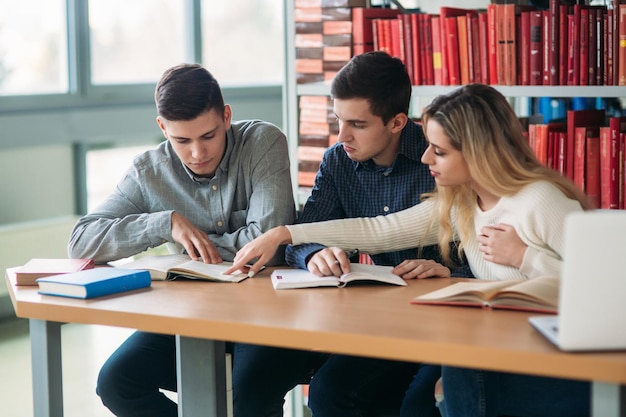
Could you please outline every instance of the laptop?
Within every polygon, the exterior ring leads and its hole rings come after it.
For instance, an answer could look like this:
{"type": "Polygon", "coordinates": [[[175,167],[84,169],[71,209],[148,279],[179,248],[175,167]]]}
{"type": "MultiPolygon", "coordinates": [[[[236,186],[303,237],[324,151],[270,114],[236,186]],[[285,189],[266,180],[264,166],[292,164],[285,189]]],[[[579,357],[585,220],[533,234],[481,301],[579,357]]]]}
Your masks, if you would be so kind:
{"type": "Polygon", "coordinates": [[[626,210],[594,210],[568,215],[565,220],[565,244],[559,296],[559,314],[555,316],[538,316],[529,318],[530,323],[549,340],[563,351],[626,350],[626,210]]]}

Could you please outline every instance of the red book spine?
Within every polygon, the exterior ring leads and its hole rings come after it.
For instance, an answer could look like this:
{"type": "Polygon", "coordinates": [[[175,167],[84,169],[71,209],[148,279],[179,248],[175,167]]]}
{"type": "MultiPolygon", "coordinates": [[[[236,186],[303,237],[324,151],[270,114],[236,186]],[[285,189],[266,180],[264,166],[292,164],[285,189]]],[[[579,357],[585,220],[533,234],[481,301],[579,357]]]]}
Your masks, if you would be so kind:
{"type": "Polygon", "coordinates": [[[409,17],[409,23],[411,27],[411,53],[413,72],[413,85],[420,85],[424,84],[422,65],[422,61],[426,65],[429,59],[432,61],[432,59],[425,56],[420,59],[420,44],[422,40],[421,33],[421,28],[419,20],[419,15],[416,13],[412,13],[408,15],[409,17]]]}
{"type": "Polygon", "coordinates": [[[585,168],[587,128],[585,127],[575,127],[574,144],[574,151],[575,155],[574,158],[573,181],[578,188],[583,191],[586,191],[585,184],[585,168]]]}
{"type": "Polygon", "coordinates": [[[605,50],[604,45],[606,41],[605,38],[605,30],[606,10],[600,8],[596,10],[596,19],[595,32],[596,44],[595,46],[596,64],[595,72],[596,76],[596,85],[603,85],[605,76],[605,50]]]}
{"type": "Polygon", "coordinates": [[[489,74],[489,83],[494,85],[498,83],[498,74],[499,76],[497,53],[498,46],[497,35],[496,10],[496,4],[491,3],[487,6],[488,22],[488,37],[489,45],[488,52],[489,74]]]}
{"type": "Polygon", "coordinates": [[[600,138],[597,136],[587,137],[586,145],[585,166],[585,192],[593,208],[600,208],[600,138]]]}
{"type": "Polygon", "coordinates": [[[516,36],[517,36],[516,29],[516,4],[504,4],[505,34],[506,39],[505,60],[505,85],[515,85],[517,82],[517,55],[516,36]]]}
{"type": "Polygon", "coordinates": [[[569,73],[568,76],[568,85],[576,85],[580,82],[580,14],[581,6],[575,3],[574,8],[574,23],[571,34],[572,55],[574,72],[572,76],[571,84],[570,84],[569,73]]]}
{"type": "Polygon", "coordinates": [[[608,150],[609,181],[608,190],[608,209],[619,209],[620,205],[619,198],[620,192],[619,188],[620,180],[620,164],[621,142],[620,135],[626,132],[626,117],[612,117],[609,119],[610,141],[610,146],[608,150]]]}
{"type": "Polygon", "coordinates": [[[549,15],[550,19],[549,36],[549,85],[558,85],[559,81],[558,65],[559,61],[559,26],[560,28],[559,19],[559,0],[549,0],[549,15]]]}
{"type": "Polygon", "coordinates": [[[606,76],[604,80],[604,85],[614,85],[614,38],[614,12],[612,9],[608,9],[606,14],[605,29],[605,52],[604,54],[606,58],[605,65],[605,71],[606,76]]]}
{"type": "Polygon", "coordinates": [[[589,33],[588,38],[588,85],[596,85],[596,68],[597,64],[596,59],[596,44],[597,40],[596,31],[596,9],[589,9],[589,16],[588,29],[589,33]]]}
{"type": "Polygon", "coordinates": [[[600,203],[599,207],[602,209],[608,209],[610,204],[610,164],[609,162],[611,135],[609,127],[601,127],[600,130],[600,203]]]}
{"type": "Polygon", "coordinates": [[[426,14],[420,16],[420,23],[421,37],[424,50],[423,54],[421,55],[423,63],[422,72],[423,83],[426,84],[431,85],[435,83],[434,78],[434,32],[431,22],[431,15],[426,14]]]}
{"type": "Polygon", "coordinates": [[[543,30],[542,37],[542,85],[550,85],[550,15],[548,10],[542,12],[542,23],[543,21],[542,30],[543,30]]]}
{"type": "Polygon", "coordinates": [[[457,34],[458,50],[459,72],[461,86],[470,83],[470,64],[468,39],[467,16],[457,16],[457,34]]]}
{"type": "Polygon", "coordinates": [[[604,124],[605,114],[604,110],[590,109],[592,110],[571,110],[567,111],[567,131],[568,137],[566,147],[567,160],[565,166],[566,177],[573,179],[574,155],[574,136],[576,127],[585,126],[600,126],[604,124]]]}
{"type": "Polygon", "coordinates": [[[417,85],[414,78],[413,57],[412,40],[411,14],[398,14],[399,24],[401,27],[403,47],[404,47],[404,59],[406,68],[408,73],[411,80],[412,85],[417,85]]]}
{"type": "Polygon", "coordinates": [[[568,83],[567,79],[568,73],[568,47],[569,43],[568,34],[568,11],[569,7],[566,5],[559,5],[559,62],[558,66],[559,80],[558,85],[567,85],[568,83]]]}
{"type": "Polygon", "coordinates": [[[488,16],[486,12],[479,12],[478,15],[479,39],[480,59],[480,71],[481,77],[480,82],[484,84],[489,84],[489,79],[490,75],[489,70],[489,53],[488,55],[489,48],[488,25],[488,16]]]}
{"type": "Polygon", "coordinates": [[[618,86],[626,86],[626,4],[619,4],[619,30],[618,35],[619,39],[618,60],[617,68],[618,70],[618,86]]]}
{"type": "Polygon", "coordinates": [[[520,51],[519,53],[520,63],[519,67],[520,71],[520,85],[530,85],[530,19],[531,11],[524,11],[521,13],[520,26],[520,35],[518,39],[520,39],[520,51]]]}
{"type": "Polygon", "coordinates": [[[543,85],[542,74],[542,70],[543,66],[542,61],[542,22],[542,15],[541,11],[532,11],[530,14],[530,57],[529,61],[530,69],[530,85],[543,85]]]}
{"type": "Polygon", "coordinates": [[[436,15],[432,15],[430,20],[432,31],[432,36],[433,56],[432,60],[433,66],[433,79],[435,85],[443,85],[443,66],[442,55],[443,55],[441,47],[441,28],[440,30],[441,21],[440,16],[436,15]]]}
{"type": "MultiPolygon", "coordinates": [[[[446,61],[449,80],[449,85],[458,85],[460,81],[459,52],[458,34],[457,21],[456,17],[449,17],[445,19],[444,25],[446,26],[446,61]]],[[[445,73],[445,66],[444,71],[445,73]]]]}
{"type": "Polygon", "coordinates": [[[589,85],[589,72],[588,68],[589,58],[589,9],[583,8],[580,12],[579,41],[580,48],[579,49],[579,60],[580,64],[579,71],[579,84],[584,86],[589,85]]]}
{"type": "Polygon", "coordinates": [[[397,19],[390,19],[388,23],[390,28],[391,48],[391,52],[392,56],[396,57],[405,62],[404,49],[404,44],[402,32],[402,27],[397,19]]]}
{"type": "Polygon", "coordinates": [[[480,45],[478,21],[478,16],[477,12],[473,11],[467,14],[468,49],[468,58],[470,78],[471,83],[481,82],[481,70],[480,63],[482,52],[480,49],[480,45]]]}

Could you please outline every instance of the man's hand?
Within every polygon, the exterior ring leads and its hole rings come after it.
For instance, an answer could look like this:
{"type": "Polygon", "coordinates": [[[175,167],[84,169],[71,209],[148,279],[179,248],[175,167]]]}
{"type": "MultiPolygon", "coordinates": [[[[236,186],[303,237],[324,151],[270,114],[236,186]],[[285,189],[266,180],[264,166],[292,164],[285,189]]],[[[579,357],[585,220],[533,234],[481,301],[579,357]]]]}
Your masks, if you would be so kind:
{"type": "Polygon", "coordinates": [[[438,277],[450,277],[450,269],[432,260],[420,259],[410,259],[404,261],[395,267],[392,271],[392,273],[398,275],[406,280],[411,279],[418,279],[438,277]]]}
{"type": "Polygon", "coordinates": [[[236,271],[245,271],[247,268],[249,277],[254,276],[266,263],[270,261],[278,249],[280,245],[291,243],[291,235],[288,229],[283,226],[278,226],[271,229],[243,246],[237,253],[233,261],[233,266],[223,273],[230,274],[236,271]],[[256,258],[256,262],[248,268],[245,267],[256,258]]]}
{"type": "Polygon", "coordinates": [[[307,264],[307,269],[314,274],[320,276],[338,276],[350,272],[350,260],[345,251],[337,247],[331,247],[329,248],[325,248],[319,251],[312,256],[307,264]]]}
{"type": "Polygon", "coordinates": [[[514,227],[506,224],[498,224],[496,225],[481,227],[481,234],[476,238],[479,245],[479,250],[484,253],[484,260],[494,263],[520,268],[527,248],[528,246],[521,240],[514,227]]]}
{"type": "Polygon", "coordinates": [[[222,262],[222,258],[214,244],[212,243],[207,234],[192,224],[189,220],[175,211],[172,215],[172,237],[174,241],[181,244],[189,255],[194,260],[200,260],[206,263],[218,263],[222,262]]]}

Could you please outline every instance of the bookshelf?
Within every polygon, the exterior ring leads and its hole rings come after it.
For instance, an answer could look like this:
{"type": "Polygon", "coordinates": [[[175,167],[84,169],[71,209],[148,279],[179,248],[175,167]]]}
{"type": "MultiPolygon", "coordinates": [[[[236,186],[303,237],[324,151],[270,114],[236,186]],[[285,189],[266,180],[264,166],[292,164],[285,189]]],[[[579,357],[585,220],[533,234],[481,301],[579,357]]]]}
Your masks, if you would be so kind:
{"type": "MultiPolygon", "coordinates": [[[[299,144],[299,96],[329,96],[330,88],[330,82],[315,82],[303,84],[298,84],[296,74],[296,50],[295,39],[296,33],[294,0],[284,0],[285,18],[285,55],[286,71],[285,84],[283,90],[283,112],[284,128],[289,141],[293,186],[297,204],[302,204],[306,201],[307,193],[298,184],[298,157],[297,152],[299,144]]],[[[514,85],[494,85],[502,94],[513,99],[517,98],[542,97],[565,98],[577,97],[590,98],[602,97],[607,98],[619,98],[626,97],[626,86],[615,86],[595,85],[583,86],[547,85],[526,86],[514,85]]],[[[420,85],[413,87],[413,101],[420,97],[432,97],[449,92],[459,87],[458,85],[420,85]]]]}

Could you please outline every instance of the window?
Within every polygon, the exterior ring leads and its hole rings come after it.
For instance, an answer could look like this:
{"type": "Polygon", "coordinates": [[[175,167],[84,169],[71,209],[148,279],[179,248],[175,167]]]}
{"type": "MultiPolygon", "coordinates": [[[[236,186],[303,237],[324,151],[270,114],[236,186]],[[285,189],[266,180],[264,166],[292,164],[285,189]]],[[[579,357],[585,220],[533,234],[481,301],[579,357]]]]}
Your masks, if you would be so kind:
{"type": "Polygon", "coordinates": [[[91,81],[93,85],[112,84],[155,83],[166,68],[190,60],[185,55],[185,0],[89,0],[89,18],[91,57],[91,81]]]}
{"type": "Polygon", "coordinates": [[[222,86],[281,85],[284,79],[284,59],[283,0],[202,0],[202,43],[203,63],[212,73],[222,86]]]}
{"type": "Polygon", "coordinates": [[[68,65],[67,32],[65,0],[26,1],[0,0],[0,96],[63,93],[68,92],[68,65]]]}

